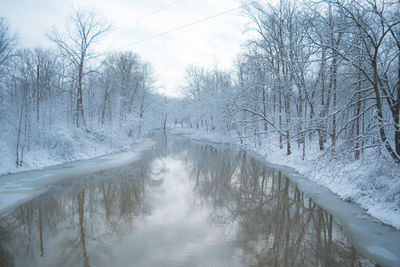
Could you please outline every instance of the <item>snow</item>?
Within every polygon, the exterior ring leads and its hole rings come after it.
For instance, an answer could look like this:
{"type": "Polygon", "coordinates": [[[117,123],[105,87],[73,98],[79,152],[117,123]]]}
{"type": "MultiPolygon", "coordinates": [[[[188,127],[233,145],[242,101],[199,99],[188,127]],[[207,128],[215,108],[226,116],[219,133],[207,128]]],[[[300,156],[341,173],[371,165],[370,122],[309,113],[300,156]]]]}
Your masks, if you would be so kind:
{"type": "MultiPolygon", "coordinates": [[[[306,147],[306,158],[302,160],[302,150],[298,148],[296,143],[292,143],[292,154],[289,156],[285,155],[285,148],[281,150],[276,144],[277,136],[274,140],[273,137],[270,139],[261,140],[261,144],[254,145],[254,141],[241,144],[241,146],[260,155],[267,161],[271,163],[292,167],[296,172],[306,177],[311,181],[330,189],[331,191],[343,200],[356,203],[368,214],[376,218],[382,222],[400,230],[400,168],[394,164],[382,157],[376,157],[376,153],[370,153],[366,152],[363,159],[357,161],[344,158],[338,158],[330,157],[319,150],[318,145],[306,147]]],[[[207,132],[198,129],[176,128],[170,131],[175,134],[189,135],[192,139],[205,140],[219,143],[240,144],[239,140],[233,136],[207,132]]]]}
{"type": "Polygon", "coordinates": [[[83,129],[72,127],[68,127],[61,124],[52,129],[40,132],[31,137],[29,150],[25,150],[23,158],[23,166],[15,167],[15,145],[3,132],[3,137],[0,141],[0,175],[41,168],[60,164],[76,160],[87,159],[115,152],[129,150],[132,144],[142,141],[140,137],[135,137],[127,138],[127,135],[121,130],[117,131],[103,130],[99,132],[92,130],[87,131],[83,129]]]}
{"type": "MultiPolygon", "coordinates": [[[[125,165],[139,159],[142,152],[149,149],[155,144],[151,139],[145,139],[141,142],[133,145],[132,144],[129,151],[109,154],[85,160],[80,160],[67,163],[61,165],[44,168],[40,170],[18,172],[0,177],[0,214],[5,213],[18,205],[46,192],[49,185],[64,178],[70,177],[125,165]]],[[[58,161],[51,158],[43,163],[35,162],[41,157],[35,158],[36,153],[40,154],[40,151],[36,151],[30,159],[33,164],[29,165],[29,168],[51,164],[58,161]]],[[[105,145],[99,149],[92,148],[94,152],[85,154],[81,152],[73,155],[89,157],[98,153],[103,153],[107,151],[105,145]]],[[[84,144],[88,147],[88,143],[84,144]]]]}

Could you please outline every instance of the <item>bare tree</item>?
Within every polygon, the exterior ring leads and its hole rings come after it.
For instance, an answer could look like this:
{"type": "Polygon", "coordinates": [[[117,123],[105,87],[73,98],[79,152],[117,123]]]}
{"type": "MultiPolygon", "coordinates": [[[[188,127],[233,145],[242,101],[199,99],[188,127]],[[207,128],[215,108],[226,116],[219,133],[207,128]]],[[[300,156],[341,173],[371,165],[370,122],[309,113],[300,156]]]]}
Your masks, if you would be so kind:
{"type": "MultiPolygon", "coordinates": [[[[1,83],[1,79],[4,74],[3,70],[2,72],[2,67],[6,61],[12,57],[14,53],[14,49],[16,45],[16,38],[15,34],[11,33],[8,26],[6,19],[0,17],[0,81],[1,83]]],[[[3,107],[4,96],[4,92],[0,89],[0,115],[1,115],[3,107]]],[[[1,89],[1,85],[0,88],[1,89]]]]}
{"type": "Polygon", "coordinates": [[[398,11],[400,7],[399,3],[392,3],[384,0],[358,3],[352,2],[347,3],[336,0],[332,2],[349,21],[354,35],[358,34],[362,36],[362,43],[357,47],[366,57],[366,64],[360,66],[356,57],[342,53],[334,47],[332,49],[341,57],[352,64],[362,75],[368,81],[373,91],[376,111],[377,127],[379,130],[379,136],[382,143],[391,157],[396,163],[400,164],[400,94],[399,79],[400,75],[392,75],[400,69],[395,63],[399,56],[400,44],[399,32],[400,20],[398,16],[398,11]],[[394,136],[392,141],[390,135],[394,136]]]}
{"type": "Polygon", "coordinates": [[[71,23],[64,33],[60,34],[56,29],[48,35],[49,39],[54,42],[69,60],[74,69],[74,78],[76,81],[77,86],[76,95],[76,113],[75,122],[78,128],[81,124],[85,125],[85,120],[83,104],[83,77],[92,71],[86,69],[87,65],[87,61],[97,56],[89,50],[102,34],[103,35],[112,27],[93,11],[81,10],[76,10],[70,18],[71,23]]]}
{"type": "Polygon", "coordinates": [[[107,117],[109,122],[118,121],[120,129],[127,126],[132,130],[138,119],[142,121],[144,113],[150,104],[149,99],[154,81],[151,65],[143,61],[140,56],[131,52],[115,52],[109,54],[103,62],[103,66],[100,71],[99,81],[100,81],[99,91],[102,91],[102,95],[99,100],[101,104],[100,116],[99,120],[103,126],[107,117]],[[110,115],[115,113],[115,116],[110,115]]]}
{"type": "Polygon", "coordinates": [[[0,66],[5,63],[5,61],[12,57],[16,43],[16,38],[15,34],[11,33],[9,29],[9,27],[5,18],[0,18],[0,66]]]}

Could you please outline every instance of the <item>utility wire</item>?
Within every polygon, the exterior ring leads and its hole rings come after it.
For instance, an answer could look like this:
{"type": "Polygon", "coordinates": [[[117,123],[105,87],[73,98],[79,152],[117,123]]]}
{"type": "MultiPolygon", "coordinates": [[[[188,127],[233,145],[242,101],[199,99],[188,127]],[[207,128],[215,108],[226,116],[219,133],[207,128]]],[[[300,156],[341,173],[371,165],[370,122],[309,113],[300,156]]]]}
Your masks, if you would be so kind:
{"type": "Polygon", "coordinates": [[[253,3],[255,1],[252,1],[248,3],[247,4],[236,7],[216,14],[209,16],[193,22],[174,28],[167,31],[156,34],[137,41],[133,42],[121,47],[115,50],[119,50],[148,41],[173,32],[189,27],[193,25],[201,23],[209,20],[226,14],[245,7],[253,3]]]}
{"type": "Polygon", "coordinates": [[[160,12],[161,11],[166,9],[170,7],[179,3],[180,2],[185,1],[183,0],[177,0],[175,1],[170,3],[153,11],[142,16],[134,20],[113,29],[109,33],[114,32],[126,27],[127,26],[131,24],[136,23],[144,19],[160,12]]]}

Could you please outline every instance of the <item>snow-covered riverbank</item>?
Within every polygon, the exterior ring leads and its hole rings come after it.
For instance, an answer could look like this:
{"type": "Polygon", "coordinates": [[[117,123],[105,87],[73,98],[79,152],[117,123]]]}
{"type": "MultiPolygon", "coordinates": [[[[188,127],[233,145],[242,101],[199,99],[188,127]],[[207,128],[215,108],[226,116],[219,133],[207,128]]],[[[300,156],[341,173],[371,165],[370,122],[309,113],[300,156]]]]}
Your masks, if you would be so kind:
{"type": "MultiPolygon", "coordinates": [[[[375,217],[384,223],[400,229],[400,168],[384,159],[375,156],[376,154],[370,156],[367,154],[363,160],[356,161],[343,158],[338,159],[330,158],[319,151],[318,147],[308,147],[305,159],[301,159],[302,151],[296,147],[293,148],[293,152],[290,156],[286,156],[284,149],[280,150],[278,146],[271,140],[262,140],[261,144],[247,143],[242,144],[247,149],[253,151],[262,156],[269,162],[276,164],[288,166],[293,168],[298,172],[313,181],[328,188],[344,200],[358,203],[369,214],[375,217]]],[[[171,132],[175,134],[180,134],[187,135],[194,139],[204,140],[221,143],[240,144],[239,140],[233,136],[229,136],[217,133],[209,133],[199,130],[180,128],[175,128],[171,132]]]]}
{"type": "Polygon", "coordinates": [[[3,138],[0,138],[0,176],[6,174],[29,170],[33,170],[56,165],[77,160],[88,159],[112,153],[123,151],[127,151],[136,143],[140,142],[143,138],[135,136],[129,137],[123,130],[117,131],[87,131],[83,129],[72,127],[60,127],[59,129],[55,128],[50,131],[45,131],[38,133],[31,137],[29,145],[29,149],[24,150],[22,162],[22,166],[16,166],[16,161],[15,144],[3,133],[3,138]]]}
{"type": "MultiPolygon", "coordinates": [[[[47,191],[48,185],[66,177],[77,176],[106,169],[126,165],[141,158],[140,157],[142,152],[152,147],[155,143],[150,139],[144,139],[139,143],[132,145],[129,151],[109,154],[85,160],[79,160],[52,167],[44,168],[39,170],[19,172],[8,175],[4,175],[0,177],[0,214],[1,214],[47,191]]],[[[51,161],[47,161],[47,163],[51,163],[51,161]]]]}

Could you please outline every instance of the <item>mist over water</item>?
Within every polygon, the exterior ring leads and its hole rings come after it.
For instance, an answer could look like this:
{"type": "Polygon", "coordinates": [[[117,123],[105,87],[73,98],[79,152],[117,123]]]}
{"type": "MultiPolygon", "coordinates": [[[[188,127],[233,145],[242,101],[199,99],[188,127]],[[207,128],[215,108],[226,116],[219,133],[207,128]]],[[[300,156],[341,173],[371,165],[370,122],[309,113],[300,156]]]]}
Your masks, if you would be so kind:
{"type": "Polygon", "coordinates": [[[157,141],[154,149],[144,153],[141,160],[126,166],[98,172],[94,174],[66,179],[52,186],[49,192],[17,208],[7,216],[0,219],[0,266],[311,266],[374,266],[370,262],[359,255],[332,216],[298,189],[296,185],[278,171],[251,157],[244,151],[236,151],[229,148],[196,143],[181,137],[161,135],[154,136],[157,141]]]}

